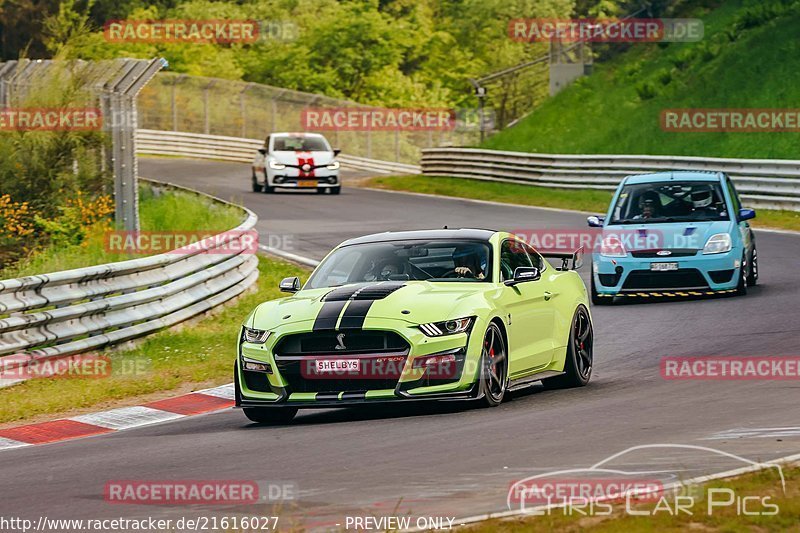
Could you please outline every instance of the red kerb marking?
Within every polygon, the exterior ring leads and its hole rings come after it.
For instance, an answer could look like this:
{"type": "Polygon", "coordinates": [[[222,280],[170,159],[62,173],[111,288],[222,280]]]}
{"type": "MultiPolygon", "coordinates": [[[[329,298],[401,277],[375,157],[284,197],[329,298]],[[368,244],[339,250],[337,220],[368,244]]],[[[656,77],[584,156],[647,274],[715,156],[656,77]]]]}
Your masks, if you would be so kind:
{"type": "Polygon", "coordinates": [[[146,404],[147,407],[184,415],[189,415],[205,413],[233,406],[234,401],[209,395],[194,393],[177,397],[166,399],[146,404]]]}

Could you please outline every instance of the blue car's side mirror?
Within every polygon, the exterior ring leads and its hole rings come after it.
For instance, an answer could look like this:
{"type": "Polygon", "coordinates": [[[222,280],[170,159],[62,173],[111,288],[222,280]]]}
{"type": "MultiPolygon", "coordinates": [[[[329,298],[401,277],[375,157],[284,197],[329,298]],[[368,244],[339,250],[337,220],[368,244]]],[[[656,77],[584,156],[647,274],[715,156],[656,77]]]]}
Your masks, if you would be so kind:
{"type": "Polygon", "coordinates": [[[741,208],[738,213],[738,217],[739,221],[743,221],[753,219],[756,217],[756,212],[754,209],[746,208],[741,208]]]}
{"type": "Polygon", "coordinates": [[[591,227],[603,227],[605,217],[603,216],[589,216],[587,219],[588,226],[591,227]]]}

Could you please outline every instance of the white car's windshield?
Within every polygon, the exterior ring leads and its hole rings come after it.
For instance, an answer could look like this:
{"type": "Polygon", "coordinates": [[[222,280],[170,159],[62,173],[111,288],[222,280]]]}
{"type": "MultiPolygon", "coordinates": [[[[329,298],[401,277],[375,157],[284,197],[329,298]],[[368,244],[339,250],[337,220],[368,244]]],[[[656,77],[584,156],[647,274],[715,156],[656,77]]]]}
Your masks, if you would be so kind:
{"type": "Polygon", "coordinates": [[[612,214],[611,224],[642,223],[650,223],[729,220],[729,215],[719,182],[690,181],[682,182],[671,181],[656,183],[630,184],[623,187],[612,214]]]}
{"type": "Polygon", "coordinates": [[[330,149],[322,138],[318,137],[294,136],[283,136],[274,138],[273,145],[273,151],[330,151],[330,149]]]}
{"type": "Polygon", "coordinates": [[[488,243],[472,240],[437,240],[423,241],[415,240],[359,244],[339,248],[324,261],[308,281],[305,288],[310,289],[335,286],[353,283],[383,281],[424,280],[445,282],[458,281],[481,282],[491,280],[491,255],[488,243]]]}

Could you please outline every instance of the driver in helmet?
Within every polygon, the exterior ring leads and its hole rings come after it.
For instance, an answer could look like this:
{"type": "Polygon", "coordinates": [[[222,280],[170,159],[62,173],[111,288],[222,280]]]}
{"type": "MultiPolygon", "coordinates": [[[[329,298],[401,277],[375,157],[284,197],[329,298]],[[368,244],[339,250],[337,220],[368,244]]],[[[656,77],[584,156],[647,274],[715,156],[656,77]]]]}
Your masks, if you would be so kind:
{"type": "Polygon", "coordinates": [[[480,280],[485,279],[487,267],[487,261],[485,252],[481,246],[477,245],[470,245],[466,246],[460,246],[455,249],[453,253],[454,271],[459,277],[468,277],[480,280]]]}
{"type": "Polygon", "coordinates": [[[713,200],[713,193],[711,187],[706,185],[694,187],[691,193],[690,198],[692,205],[695,210],[708,208],[712,206],[713,200]]]}

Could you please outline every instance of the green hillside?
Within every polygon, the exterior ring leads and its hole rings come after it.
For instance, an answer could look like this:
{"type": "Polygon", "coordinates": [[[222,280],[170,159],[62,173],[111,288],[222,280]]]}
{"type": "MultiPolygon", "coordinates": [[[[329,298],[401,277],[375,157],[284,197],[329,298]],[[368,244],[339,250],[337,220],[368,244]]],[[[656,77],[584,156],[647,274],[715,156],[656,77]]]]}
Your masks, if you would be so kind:
{"type": "Polygon", "coordinates": [[[705,39],[696,43],[637,44],[608,62],[595,64],[593,75],[581,79],[546,103],[515,126],[492,137],[483,145],[487,148],[545,153],[622,153],[800,159],[800,133],[789,132],[728,133],[666,132],[661,130],[660,115],[664,108],[800,108],[800,3],[796,0],[731,0],[712,10],[701,10],[689,15],[703,18],[705,25],[705,39]]]}

